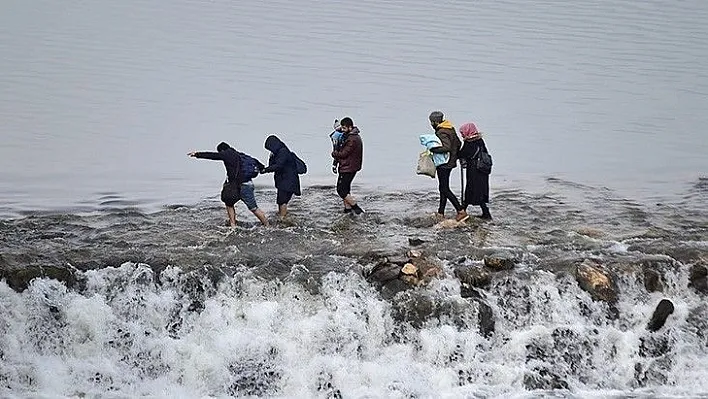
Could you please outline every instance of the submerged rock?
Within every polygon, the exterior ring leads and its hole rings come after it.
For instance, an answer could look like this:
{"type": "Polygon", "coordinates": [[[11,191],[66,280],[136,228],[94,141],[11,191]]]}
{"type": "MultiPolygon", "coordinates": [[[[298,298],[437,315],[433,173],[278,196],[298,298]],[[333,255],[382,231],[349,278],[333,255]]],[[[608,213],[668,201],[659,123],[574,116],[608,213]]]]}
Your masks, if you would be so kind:
{"type": "Polygon", "coordinates": [[[666,299],[662,299],[656,308],[646,328],[651,332],[655,332],[663,327],[669,315],[671,315],[674,311],[674,305],[670,300],[666,299]]]}
{"type": "Polygon", "coordinates": [[[708,294],[708,268],[705,266],[700,264],[696,264],[691,267],[689,274],[689,287],[693,288],[696,292],[704,294],[708,294]]]}
{"type": "Polygon", "coordinates": [[[410,238],[408,239],[410,247],[411,246],[419,246],[425,243],[426,242],[421,239],[417,238],[410,238]]]}
{"type": "Polygon", "coordinates": [[[513,269],[515,265],[519,263],[518,259],[515,255],[510,252],[506,251],[501,251],[484,257],[484,265],[488,268],[497,271],[509,270],[513,269]]]}
{"type": "Polygon", "coordinates": [[[603,301],[614,304],[617,300],[617,296],[612,279],[606,272],[602,270],[600,265],[589,260],[586,260],[576,267],[575,276],[580,288],[589,293],[594,300],[603,301]]]}
{"type": "Polygon", "coordinates": [[[26,266],[26,267],[7,270],[0,270],[0,280],[5,280],[12,289],[18,292],[24,291],[35,278],[46,278],[58,280],[69,288],[75,288],[80,279],[77,275],[75,269],[69,266],[65,267],[49,266],[26,266]]]}
{"type": "Polygon", "coordinates": [[[526,373],[524,376],[523,383],[526,389],[531,390],[546,390],[565,389],[569,389],[568,383],[558,375],[545,368],[541,368],[526,373]]]}
{"type": "Polygon", "coordinates": [[[490,284],[491,280],[491,274],[483,268],[474,266],[460,266],[454,269],[454,275],[458,278],[463,285],[468,285],[474,287],[481,288],[485,288],[490,284]]]}
{"type": "Polygon", "coordinates": [[[644,285],[647,291],[651,293],[654,292],[663,292],[663,288],[662,277],[658,271],[648,268],[643,271],[644,280],[643,278],[644,285]]]}

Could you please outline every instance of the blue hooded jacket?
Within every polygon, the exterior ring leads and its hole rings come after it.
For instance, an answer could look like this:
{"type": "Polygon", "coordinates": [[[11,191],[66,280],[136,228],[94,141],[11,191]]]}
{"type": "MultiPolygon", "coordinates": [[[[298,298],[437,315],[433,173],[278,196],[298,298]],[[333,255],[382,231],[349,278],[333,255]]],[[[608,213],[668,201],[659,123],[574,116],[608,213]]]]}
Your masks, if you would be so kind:
{"type": "Polygon", "coordinates": [[[280,191],[292,193],[299,196],[301,193],[300,182],[295,161],[295,157],[283,142],[275,136],[271,135],[265,140],[265,148],[272,152],[269,161],[269,165],[261,172],[264,173],[274,172],[274,177],[275,187],[280,191]]]}
{"type": "MultiPolygon", "coordinates": [[[[438,147],[442,147],[441,141],[436,134],[424,134],[420,136],[420,141],[423,146],[428,150],[432,148],[438,147]]],[[[432,153],[433,162],[436,168],[449,162],[450,153],[432,153]]]]}

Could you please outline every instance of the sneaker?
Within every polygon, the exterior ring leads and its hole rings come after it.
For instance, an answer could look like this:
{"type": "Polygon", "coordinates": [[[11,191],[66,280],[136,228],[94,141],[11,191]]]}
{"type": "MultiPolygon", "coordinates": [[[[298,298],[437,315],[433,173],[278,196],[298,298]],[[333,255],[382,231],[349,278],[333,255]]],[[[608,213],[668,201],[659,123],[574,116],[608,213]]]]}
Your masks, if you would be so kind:
{"type": "Polygon", "coordinates": [[[344,214],[350,214],[352,213],[352,209],[350,208],[344,208],[344,214]]]}
{"type": "Polygon", "coordinates": [[[358,204],[354,204],[356,205],[352,206],[352,209],[356,215],[360,215],[360,214],[364,213],[364,211],[358,204]]]}
{"type": "Polygon", "coordinates": [[[492,220],[492,217],[490,213],[488,212],[481,214],[480,218],[484,220],[492,220]]]}
{"type": "Polygon", "coordinates": [[[470,218],[466,211],[462,210],[458,212],[456,218],[455,218],[457,222],[463,222],[470,218]]]}

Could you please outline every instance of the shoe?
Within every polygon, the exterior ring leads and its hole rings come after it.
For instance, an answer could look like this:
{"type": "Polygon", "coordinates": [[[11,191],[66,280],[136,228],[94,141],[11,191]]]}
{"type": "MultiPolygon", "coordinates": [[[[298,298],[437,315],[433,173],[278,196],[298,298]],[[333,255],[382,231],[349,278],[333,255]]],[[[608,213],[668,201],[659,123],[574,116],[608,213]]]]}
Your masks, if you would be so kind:
{"type": "Polygon", "coordinates": [[[492,220],[492,217],[490,213],[488,212],[481,214],[480,218],[484,220],[492,220]]]}
{"type": "Polygon", "coordinates": [[[360,215],[360,214],[364,213],[364,210],[357,204],[356,204],[352,206],[352,209],[356,215],[360,215]]]}
{"type": "Polygon", "coordinates": [[[344,214],[350,214],[352,213],[352,209],[350,208],[345,208],[344,210],[344,214]]]}
{"type": "Polygon", "coordinates": [[[455,218],[457,222],[463,222],[470,218],[466,211],[462,210],[457,213],[456,218],[455,218]]]}

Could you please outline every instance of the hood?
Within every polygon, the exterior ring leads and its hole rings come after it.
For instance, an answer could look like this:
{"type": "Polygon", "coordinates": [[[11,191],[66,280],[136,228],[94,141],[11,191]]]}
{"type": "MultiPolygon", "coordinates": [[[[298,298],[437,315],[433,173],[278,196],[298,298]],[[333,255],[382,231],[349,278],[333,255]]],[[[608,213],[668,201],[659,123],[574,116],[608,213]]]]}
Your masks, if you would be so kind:
{"type": "Polygon", "coordinates": [[[271,135],[266,139],[265,144],[265,148],[270,151],[274,153],[278,151],[286,145],[278,138],[274,135],[271,135]]]}
{"type": "Polygon", "coordinates": [[[425,146],[428,148],[439,146],[441,146],[441,143],[439,138],[434,134],[422,134],[424,135],[420,135],[420,141],[421,145],[425,146]]]}
{"type": "Polygon", "coordinates": [[[443,120],[440,124],[437,125],[436,130],[439,129],[445,128],[446,129],[454,129],[454,127],[451,122],[447,120],[443,120]]]}

